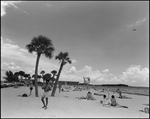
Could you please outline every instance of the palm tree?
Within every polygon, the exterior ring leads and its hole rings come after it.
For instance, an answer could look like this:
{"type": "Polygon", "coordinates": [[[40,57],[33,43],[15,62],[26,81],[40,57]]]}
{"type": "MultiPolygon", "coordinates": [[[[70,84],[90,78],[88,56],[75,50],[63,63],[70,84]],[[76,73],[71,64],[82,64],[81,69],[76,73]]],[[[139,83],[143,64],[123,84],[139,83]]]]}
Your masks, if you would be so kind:
{"type": "Polygon", "coordinates": [[[54,82],[55,78],[54,77],[56,76],[57,72],[56,70],[52,70],[51,72],[53,75],[52,79],[53,81],[51,82],[54,82]]]}
{"type": "Polygon", "coordinates": [[[19,71],[19,74],[21,77],[20,81],[23,81],[23,77],[25,76],[25,72],[23,71],[19,71]]]}
{"type": "Polygon", "coordinates": [[[55,50],[52,42],[51,39],[50,39],[47,37],[40,35],[38,37],[34,37],[31,42],[31,43],[26,46],[27,50],[28,48],[29,53],[36,52],[37,56],[35,68],[35,96],[38,97],[38,89],[37,78],[38,68],[39,60],[41,56],[41,54],[45,55],[47,58],[51,59],[53,55],[54,50],[55,50]]]}
{"type": "Polygon", "coordinates": [[[32,78],[35,78],[35,74],[34,75],[33,73],[32,78]]]}
{"type": "Polygon", "coordinates": [[[12,71],[6,71],[5,73],[6,77],[2,77],[7,80],[5,81],[12,82],[16,81],[15,77],[12,71]]]}
{"type": "Polygon", "coordinates": [[[14,74],[16,82],[19,82],[18,75],[19,77],[19,72],[15,72],[14,74]]]}
{"type": "Polygon", "coordinates": [[[29,73],[27,78],[30,79],[31,77],[29,73]]]}
{"type": "Polygon", "coordinates": [[[44,75],[43,76],[43,80],[51,80],[51,74],[47,73],[44,75]]]}
{"type": "Polygon", "coordinates": [[[43,76],[45,73],[45,71],[43,70],[39,73],[43,76]]]}
{"type": "Polygon", "coordinates": [[[71,64],[71,61],[68,55],[69,55],[68,52],[63,53],[61,52],[55,57],[56,61],[58,59],[60,62],[61,63],[58,73],[55,83],[51,96],[54,96],[55,94],[55,93],[57,86],[58,81],[62,70],[64,65],[67,63],[71,64]]]}
{"type": "Polygon", "coordinates": [[[25,74],[25,76],[24,74],[25,80],[29,77],[29,74],[25,74]]]}

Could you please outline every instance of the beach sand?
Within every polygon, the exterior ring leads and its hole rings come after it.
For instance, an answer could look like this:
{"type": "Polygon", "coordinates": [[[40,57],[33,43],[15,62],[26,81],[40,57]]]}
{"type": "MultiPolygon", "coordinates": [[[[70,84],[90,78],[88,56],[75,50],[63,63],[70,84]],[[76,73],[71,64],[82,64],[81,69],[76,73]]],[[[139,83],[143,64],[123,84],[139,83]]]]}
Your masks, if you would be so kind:
{"type": "MultiPolygon", "coordinates": [[[[77,97],[86,96],[87,90],[80,91],[76,91],[64,92],[59,93],[57,88],[55,97],[49,97],[49,102],[47,111],[42,108],[43,105],[41,101],[41,98],[43,91],[40,86],[38,89],[39,93],[39,97],[35,97],[35,90],[33,90],[32,95],[28,97],[20,97],[17,95],[23,95],[21,94],[25,93],[29,94],[29,87],[22,87],[16,88],[10,87],[8,88],[2,88],[1,91],[1,117],[4,118],[9,118],[9,117],[13,118],[17,118],[40,117],[47,117],[52,118],[57,117],[61,118],[65,117],[76,118],[82,117],[86,118],[90,117],[90,118],[94,117],[99,118],[105,118],[109,117],[110,118],[129,117],[134,118],[149,117],[149,114],[139,111],[144,109],[144,107],[147,107],[150,108],[144,104],[149,104],[149,96],[142,96],[138,95],[124,94],[126,96],[131,98],[133,99],[122,99],[116,98],[117,102],[122,105],[127,106],[128,106],[128,108],[104,107],[100,104],[100,100],[102,100],[102,96],[93,95],[96,99],[95,101],[74,99],[77,97]]],[[[96,91],[91,89],[92,94],[93,94],[99,91],[96,91]]]]}

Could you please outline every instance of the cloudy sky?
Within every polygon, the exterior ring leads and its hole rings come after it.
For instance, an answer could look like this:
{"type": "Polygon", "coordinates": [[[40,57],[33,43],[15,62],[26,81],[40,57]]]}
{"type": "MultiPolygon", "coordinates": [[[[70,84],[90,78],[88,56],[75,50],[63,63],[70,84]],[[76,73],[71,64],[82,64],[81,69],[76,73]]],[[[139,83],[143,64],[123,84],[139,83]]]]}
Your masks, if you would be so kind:
{"type": "Polygon", "coordinates": [[[44,1],[42,2],[31,2],[23,1],[25,2],[15,1],[1,1],[1,73],[3,78],[5,71],[10,70],[14,72],[22,70],[27,73],[34,74],[34,70],[36,58],[36,54],[29,54],[25,46],[30,43],[32,38],[39,35],[43,35],[51,39],[55,48],[54,56],[52,59],[48,59],[41,55],[38,71],[40,72],[43,68],[48,73],[54,70],[59,70],[59,61],[55,60],[55,56],[60,52],[68,52],[72,62],[71,66],[70,64],[65,65],[61,74],[60,80],[70,80],[83,82],[83,77],[90,77],[91,81],[91,84],[116,84],[121,83],[136,86],[149,86],[149,21],[149,2],[122,2],[112,2],[96,1],[90,2],[86,1],[82,2],[51,2],[44,1]]]}

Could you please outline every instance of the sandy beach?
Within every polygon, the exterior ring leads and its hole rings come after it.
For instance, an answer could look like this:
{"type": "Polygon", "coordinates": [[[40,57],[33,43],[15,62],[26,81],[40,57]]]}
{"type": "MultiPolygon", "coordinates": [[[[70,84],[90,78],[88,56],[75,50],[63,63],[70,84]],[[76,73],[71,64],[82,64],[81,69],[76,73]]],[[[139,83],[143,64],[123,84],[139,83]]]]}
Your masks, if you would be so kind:
{"type": "MultiPolygon", "coordinates": [[[[149,96],[143,96],[137,95],[125,94],[126,96],[132,98],[130,99],[122,99],[116,98],[117,102],[122,105],[128,106],[128,108],[104,107],[100,104],[100,100],[102,100],[102,96],[93,95],[96,99],[95,101],[87,100],[80,100],[75,98],[77,97],[86,96],[87,90],[79,91],[61,92],[60,94],[57,89],[55,97],[49,97],[49,102],[47,111],[42,108],[42,105],[41,98],[43,91],[40,86],[39,89],[39,97],[35,97],[35,90],[33,90],[32,95],[28,97],[20,97],[17,95],[23,95],[21,94],[25,93],[29,94],[29,87],[22,87],[16,88],[10,87],[8,88],[2,88],[1,91],[1,117],[4,118],[12,118],[16,117],[21,118],[26,117],[24,118],[33,117],[58,117],[62,118],[64,117],[77,118],[82,117],[89,118],[87,117],[103,118],[107,117],[111,118],[122,117],[141,118],[144,117],[148,118],[149,116],[150,115],[140,111],[139,110],[144,110],[144,106],[150,108],[144,104],[149,104],[149,96]]],[[[91,89],[92,94],[99,92],[92,89],[91,89]]]]}

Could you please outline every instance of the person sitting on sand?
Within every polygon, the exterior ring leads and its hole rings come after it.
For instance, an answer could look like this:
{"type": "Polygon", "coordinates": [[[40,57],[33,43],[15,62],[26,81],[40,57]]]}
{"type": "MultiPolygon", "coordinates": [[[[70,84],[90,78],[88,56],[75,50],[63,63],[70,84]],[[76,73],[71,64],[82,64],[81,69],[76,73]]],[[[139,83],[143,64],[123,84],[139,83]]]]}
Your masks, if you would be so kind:
{"type": "Polygon", "coordinates": [[[120,107],[127,108],[129,107],[120,105],[117,103],[114,95],[111,96],[111,101],[110,106],[116,107],[120,107]]]}
{"type": "Polygon", "coordinates": [[[43,90],[44,88],[44,92],[42,96],[41,101],[42,101],[44,106],[42,108],[48,109],[47,108],[48,102],[49,92],[51,89],[51,85],[49,84],[49,80],[46,80],[46,85],[45,83],[42,87],[43,90]],[[46,104],[45,106],[44,98],[46,98],[46,104]]]}
{"type": "Polygon", "coordinates": [[[110,98],[106,98],[106,95],[103,95],[103,100],[100,101],[100,103],[104,106],[110,106],[110,102],[108,102],[108,99],[110,98]]]}
{"type": "Polygon", "coordinates": [[[30,95],[31,95],[33,88],[33,84],[31,82],[30,84],[30,95]]]}
{"type": "Polygon", "coordinates": [[[115,96],[113,94],[111,97],[111,104],[109,105],[113,106],[117,106],[118,104],[116,101],[115,96]]]}
{"type": "Polygon", "coordinates": [[[149,108],[147,107],[145,107],[144,110],[145,113],[149,113],[149,108]]]}
{"type": "Polygon", "coordinates": [[[122,93],[119,88],[115,91],[118,93],[119,93],[119,98],[122,98],[122,93]]]}
{"type": "Polygon", "coordinates": [[[86,99],[89,100],[97,100],[91,95],[93,94],[89,91],[87,94],[86,99]]]}
{"type": "Polygon", "coordinates": [[[144,112],[148,114],[149,114],[149,108],[147,107],[145,107],[144,110],[140,110],[138,111],[144,112]]]}

